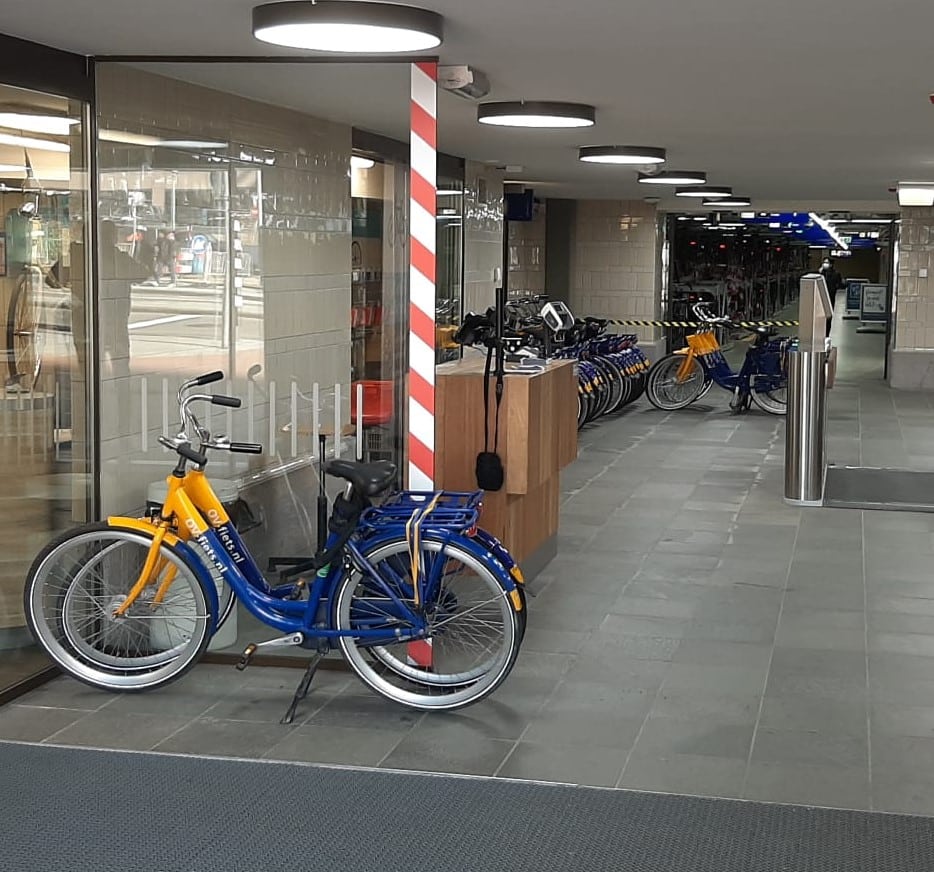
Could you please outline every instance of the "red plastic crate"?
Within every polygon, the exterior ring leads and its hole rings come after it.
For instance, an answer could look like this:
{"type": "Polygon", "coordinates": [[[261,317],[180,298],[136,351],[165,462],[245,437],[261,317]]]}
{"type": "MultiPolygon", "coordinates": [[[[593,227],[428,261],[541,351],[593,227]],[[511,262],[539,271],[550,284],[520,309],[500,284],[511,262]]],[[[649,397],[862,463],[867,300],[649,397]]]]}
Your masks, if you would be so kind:
{"type": "Polygon", "coordinates": [[[357,421],[357,405],[358,385],[362,385],[363,426],[385,426],[392,420],[394,400],[393,381],[369,380],[364,380],[351,384],[351,419],[354,425],[357,421]]]}

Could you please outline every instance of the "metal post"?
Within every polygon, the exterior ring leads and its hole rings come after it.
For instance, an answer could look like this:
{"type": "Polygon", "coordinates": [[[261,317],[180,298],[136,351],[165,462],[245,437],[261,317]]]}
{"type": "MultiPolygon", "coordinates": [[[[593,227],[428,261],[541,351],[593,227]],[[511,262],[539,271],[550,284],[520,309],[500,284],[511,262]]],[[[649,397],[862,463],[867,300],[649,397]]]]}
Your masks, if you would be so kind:
{"type": "Polygon", "coordinates": [[[788,396],[785,453],[785,500],[798,505],[818,505],[822,504],[825,465],[826,375],[827,352],[793,349],[788,352],[788,396]]]}
{"type": "Polygon", "coordinates": [[[826,339],[827,321],[831,314],[829,294],[823,276],[811,274],[803,277],[800,282],[799,333],[797,345],[787,352],[788,389],[785,449],[785,501],[797,505],[822,505],[825,470],[825,442],[827,367],[830,341],[826,339]]]}

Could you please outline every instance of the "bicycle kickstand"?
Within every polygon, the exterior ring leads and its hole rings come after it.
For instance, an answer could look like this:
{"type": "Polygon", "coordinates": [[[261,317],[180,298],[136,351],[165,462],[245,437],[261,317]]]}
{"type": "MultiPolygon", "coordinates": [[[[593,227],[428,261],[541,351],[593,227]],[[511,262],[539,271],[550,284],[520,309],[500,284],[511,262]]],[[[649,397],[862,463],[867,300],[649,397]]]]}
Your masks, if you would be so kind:
{"type": "Polygon", "coordinates": [[[289,725],[293,723],[294,719],[299,703],[306,698],[315,673],[324,655],[319,653],[312,657],[296,690],[290,705],[286,713],[280,721],[280,724],[289,725]]]}

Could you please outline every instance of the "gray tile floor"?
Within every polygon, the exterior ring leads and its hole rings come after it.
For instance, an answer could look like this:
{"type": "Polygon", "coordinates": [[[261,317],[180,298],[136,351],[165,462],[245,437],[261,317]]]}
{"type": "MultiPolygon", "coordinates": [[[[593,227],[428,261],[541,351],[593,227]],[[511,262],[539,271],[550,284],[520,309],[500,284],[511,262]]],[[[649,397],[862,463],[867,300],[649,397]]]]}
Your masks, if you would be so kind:
{"type": "MultiPolygon", "coordinates": [[[[783,421],[759,413],[730,417],[725,393],[712,393],[704,406],[664,415],[642,401],[624,415],[584,432],[580,459],[565,475],[559,557],[534,584],[525,648],[509,681],[493,698],[456,714],[424,716],[385,704],[344,673],[324,672],[292,728],[277,724],[299,675],[294,670],[201,666],[175,686],[147,695],[110,697],[61,678],[0,710],[0,738],[188,753],[204,753],[476,774],[934,815],[934,516],[787,507],[782,501],[783,421]]],[[[841,377],[832,400],[831,460],[934,465],[934,438],[924,438],[934,418],[931,400],[921,395],[890,393],[879,380],[881,344],[840,323],[841,377]]]]}

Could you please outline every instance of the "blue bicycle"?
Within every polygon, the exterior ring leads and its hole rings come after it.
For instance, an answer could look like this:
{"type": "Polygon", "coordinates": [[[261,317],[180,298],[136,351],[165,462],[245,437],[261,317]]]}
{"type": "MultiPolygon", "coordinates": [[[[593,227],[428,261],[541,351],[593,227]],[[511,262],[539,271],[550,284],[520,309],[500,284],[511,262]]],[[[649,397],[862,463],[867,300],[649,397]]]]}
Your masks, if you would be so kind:
{"type": "Polygon", "coordinates": [[[525,630],[526,610],[521,573],[503,545],[478,528],[481,493],[401,492],[374,506],[372,501],[386,492],[397,474],[394,464],[331,460],[324,469],[346,484],[336,499],[315,556],[272,559],[268,572],[279,572],[275,584],[266,580],[203,473],[210,449],[259,454],[262,446],[231,442],[206,431],[189,408],[195,401],[237,407],[237,398],[186,393],[187,388],[222,378],[218,372],[187,382],[179,392],[181,433],[159,440],[178,455],[162,510],[145,519],[115,517],[73,529],[51,542],[37,557],[28,574],[24,596],[27,621],[38,643],[65,672],[88,684],[111,691],[141,691],[161,686],[183,675],[200,657],[237,596],[251,614],[283,635],[247,647],[238,667],[244,668],[258,649],[294,646],[315,651],[286,719],[289,723],[322,657],[337,648],[359,678],[377,693],[400,704],[422,710],[451,710],[474,703],[492,692],[509,676],[525,630]]]}
{"type": "Polygon", "coordinates": [[[646,386],[646,395],[652,404],[661,410],[671,411],[683,408],[703,397],[715,383],[732,394],[730,408],[735,413],[746,412],[752,401],[764,411],[776,415],[784,415],[787,407],[787,387],[786,354],[792,340],[775,336],[775,330],[767,327],[756,327],[752,344],[747,350],[743,364],[739,371],[734,371],[724,356],[714,332],[716,326],[732,326],[730,319],[712,316],[705,304],[696,304],[694,308],[695,315],[709,327],[686,336],[687,346],[660,359],[650,370],[646,386]]]}

